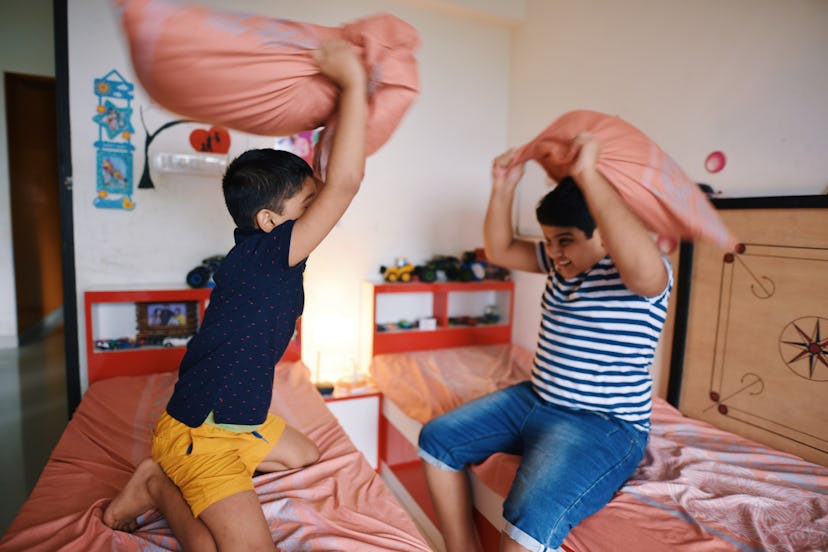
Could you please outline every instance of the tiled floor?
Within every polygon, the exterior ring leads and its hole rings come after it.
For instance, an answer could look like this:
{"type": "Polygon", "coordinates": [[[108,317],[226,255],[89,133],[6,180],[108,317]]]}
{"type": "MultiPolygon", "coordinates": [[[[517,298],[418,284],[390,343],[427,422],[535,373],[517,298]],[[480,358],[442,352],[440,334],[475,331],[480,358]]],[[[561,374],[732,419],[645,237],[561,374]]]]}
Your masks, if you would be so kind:
{"type": "Polygon", "coordinates": [[[63,329],[58,329],[48,336],[18,348],[0,348],[0,467],[0,534],[5,533],[21,505],[32,489],[67,422],[67,409],[64,342],[63,329]]]}

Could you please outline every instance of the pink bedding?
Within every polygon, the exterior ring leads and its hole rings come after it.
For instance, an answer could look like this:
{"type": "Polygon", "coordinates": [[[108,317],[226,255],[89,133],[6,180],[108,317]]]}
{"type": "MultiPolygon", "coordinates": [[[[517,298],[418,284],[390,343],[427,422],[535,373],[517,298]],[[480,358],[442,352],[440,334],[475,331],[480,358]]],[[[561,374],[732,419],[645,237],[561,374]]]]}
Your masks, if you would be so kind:
{"type": "MultiPolygon", "coordinates": [[[[106,550],[130,551],[179,549],[163,518],[154,510],[142,517],[139,528],[133,535],[111,530],[101,522],[102,510],[128,479],[135,465],[150,452],[150,430],[172,391],[175,374],[156,374],[148,376],[122,377],[97,382],[90,387],[56,447],[35,488],[0,543],[1,551],[106,550]]],[[[254,481],[278,550],[429,551],[413,522],[348,438],[308,379],[308,369],[300,362],[280,364],[276,376],[272,409],[317,442],[322,454],[319,463],[303,469],[257,476],[254,481]]]]}
{"type": "Polygon", "coordinates": [[[378,388],[410,417],[423,423],[459,405],[496,390],[528,379],[533,354],[522,348],[511,345],[484,345],[381,355],[375,358],[371,367],[372,375],[378,388]]]}
{"type": "MultiPolygon", "coordinates": [[[[686,417],[663,400],[654,399],[653,427],[645,457],[635,474],[608,505],[575,528],[563,544],[571,551],[628,550],[659,552],[664,550],[709,551],[732,550],[828,550],[828,469],[686,417]]],[[[370,367],[380,391],[409,417],[422,422],[480,395],[530,377],[531,354],[513,345],[497,345],[379,355],[370,367]]],[[[500,496],[507,495],[518,464],[518,457],[498,453],[472,469],[482,481],[500,496]]]]}

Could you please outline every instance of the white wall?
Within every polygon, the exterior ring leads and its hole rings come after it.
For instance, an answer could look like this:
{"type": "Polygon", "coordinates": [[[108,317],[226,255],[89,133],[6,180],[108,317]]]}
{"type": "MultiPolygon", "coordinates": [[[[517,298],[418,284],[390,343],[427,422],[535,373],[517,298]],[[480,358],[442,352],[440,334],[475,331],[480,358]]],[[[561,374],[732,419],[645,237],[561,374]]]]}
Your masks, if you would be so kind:
{"type": "MultiPolygon", "coordinates": [[[[349,212],[309,260],[305,281],[307,299],[303,327],[311,329],[318,320],[333,317],[341,321],[342,331],[353,336],[350,356],[356,357],[360,280],[378,276],[378,267],[403,254],[419,263],[434,254],[456,254],[482,244],[481,228],[488,192],[488,169],[491,157],[506,146],[511,33],[508,27],[514,22],[498,13],[486,14],[469,9],[432,9],[433,2],[394,2],[377,0],[327,1],[230,0],[211,4],[334,26],[381,11],[394,13],[420,30],[423,45],[418,55],[422,92],[391,141],[368,160],[365,181],[349,212]]],[[[95,194],[95,139],[93,80],[116,68],[126,79],[135,82],[120,31],[106,0],[87,0],[69,4],[70,91],[74,185],[75,244],[79,306],[85,289],[104,287],[132,287],[170,283],[183,287],[184,275],[204,257],[225,252],[232,244],[232,224],[223,204],[218,178],[159,179],[154,190],[135,190],[136,208],[133,212],[97,209],[91,204],[95,194]]],[[[144,134],[137,115],[139,106],[150,107],[150,102],[138,85],[134,104],[135,186],[142,168],[144,134]]],[[[259,148],[263,139],[233,133],[233,156],[254,145],[259,148]]],[[[147,112],[150,131],[174,116],[155,108],[147,112]]],[[[310,362],[321,345],[309,329],[302,349],[310,362]]],[[[82,309],[79,316],[81,344],[85,338],[82,309]]],[[[184,141],[190,130],[180,129],[184,141]]],[[[163,137],[175,141],[173,131],[163,137]]]]}
{"type": "MultiPolygon", "coordinates": [[[[32,0],[22,3],[6,1],[0,2],[0,73],[12,72],[54,77],[54,51],[52,5],[51,0],[32,0]]],[[[10,196],[5,89],[0,82],[0,347],[12,347],[17,345],[17,320],[11,224],[10,196]]]]}
{"type": "MultiPolygon", "coordinates": [[[[343,321],[344,333],[356,333],[360,279],[376,276],[377,267],[403,254],[418,262],[437,252],[454,254],[481,243],[480,229],[488,188],[488,168],[491,157],[509,145],[525,143],[561,113],[574,108],[590,108],[621,115],[643,129],[683,166],[691,178],[707,182],[731,196],[814,194],[825,190],[828,77],[823,57],[828,48],[828,4],[820,0],[747,0],[682,2],[678,0],[587,0],[575,3],[556,0],[499,1],[373,0],[296,2],[248,0],[232,6],[332,26],[378,11],[391,11],[417,26],[423,37],[420,59],[423,93],[392,140],[368,162],[365,184],[349,213],[311,259],[306,277],[306,322],[331,317],[343,321]],[[714,149],[728,154],[727,169],[715,175],[704,172],[703,158],[714,149]]],[[[182,179],[158,183],[156,191],[136,190],[137,209],[132,213],[97,210],[90,205],[95,192],[91,80],[114,68],[133,80],[120,34],[105,0],[70,2],[70,66],[79,300],[83,289],[105,285],[124,286],[176,282],[203,257],[226,250],[231,245],[229,217],[224,213],[217,181],[182,179]]],[[[542,277],[517,275],[515,341],[534,348],[542,277]]],[[[151,130],[173,116],[153,109],[147,118],[151,130]]],[[[135,171],[141,171],[143,132],[137,130],[135,171]]],[[[235,134],[234,154],[256,142],[235,134]]],[[[312,357],[319,344],[306,335],[306,357],[312,357]]],[[[150,106],[140,89],[134,106],[150,106]]]]}
{"type": "MultiPolygon", "coordinates": [[[[516,29],[510,83],[509,141],[513,146],[527,142],[561,114],[572,109],[591,109],[619,115],[642,129],[678,162],[694,181],[706,182],[729,196],[822,194],[828,182],[828,70],[825,55],[828,50],[828,4],[822,0],[729,0],[700,0],[692,2],[677,0],[584,0],[577,2],[558,0],[526,0],[525,23],[516,29]],[[703,169],[706,155],[720,149],[729,157],[724,171],[712,176],[703,169]]],[[[539,319],[538,298],[544,281],[540,277],[521,275],[517,280],[515,341],[533,348],[539,319]]]]}

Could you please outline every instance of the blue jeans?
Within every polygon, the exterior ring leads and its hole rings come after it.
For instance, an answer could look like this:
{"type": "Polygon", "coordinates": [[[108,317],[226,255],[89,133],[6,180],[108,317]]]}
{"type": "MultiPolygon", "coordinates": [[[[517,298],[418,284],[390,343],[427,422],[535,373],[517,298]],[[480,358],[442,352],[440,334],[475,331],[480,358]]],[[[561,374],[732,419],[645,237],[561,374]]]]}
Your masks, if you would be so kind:
{"type": "Polygon", "coordinates": [[[643,455],[648,436],[627,423],[602,413],[560,407],[546,402],[534,392],[530,382],[524,382],[472,401],[430,421],[423,427],[419,439],[419,454],[422,459],[442,469],[459,471],[469,464],[479,463],[498,451],[522,456],[519,468],[503,507],[506,534],[526,548],[538,551],[556,550],[575,525],[604,506],[636,469],[643,455]]]}

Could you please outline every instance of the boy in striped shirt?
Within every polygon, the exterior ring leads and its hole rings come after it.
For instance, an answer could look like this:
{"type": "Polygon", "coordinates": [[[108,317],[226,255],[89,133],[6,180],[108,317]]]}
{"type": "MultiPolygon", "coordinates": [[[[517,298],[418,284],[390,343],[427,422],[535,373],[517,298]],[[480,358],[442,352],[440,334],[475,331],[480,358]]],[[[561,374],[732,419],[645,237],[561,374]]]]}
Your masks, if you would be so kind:
{"type": "Polygon", "coordinates": [[[664,322],[672,280],[672,269],[645,228],[596,168],[600,146],[590,135],[582,134],[575,140],[581,147],[570,177],[565,178],[538,204],[537,215],[545,242],[524,241],[513,234],[512,209],[515,188],[523,174],[523,165],[511,166],[513,154],[510,150],[493,160],[492,189],[483,230],[487,257],[500,266],[548,275],[541,302],[542,315],[531,380],[477,399],[429,422],[422,430],[419,443],[431,494],[448,551],[481,550],[473,526],[470,491],[464,467],[479,462],[497,451],[522,455],[521,464],[503,508],[505,523],[501,540],[501,550],[557,551],[572,527],[604,506],[635,470],[642,457],[648,439],[652,383],[649,370],[664,322]]]}

